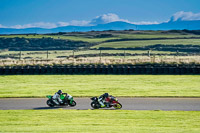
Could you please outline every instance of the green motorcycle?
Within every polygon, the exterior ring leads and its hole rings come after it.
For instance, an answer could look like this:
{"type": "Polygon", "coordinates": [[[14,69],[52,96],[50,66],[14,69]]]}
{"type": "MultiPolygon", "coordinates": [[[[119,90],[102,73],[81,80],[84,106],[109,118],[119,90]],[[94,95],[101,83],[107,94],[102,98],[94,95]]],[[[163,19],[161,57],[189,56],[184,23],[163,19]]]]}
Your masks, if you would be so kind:
{"type": "MultiPolygon", "coordinates": [[[[76,106],[76,102],[74,101],[73,97],[70,99],[68,99],[67,93],[64,93],[60,95],[60,99],[62,100],[62,104],[61,102],[59,106],[69,106],[73,107],[76,106]]],[[[56,105],[53,100],[52,97],[54,96],[49,95],[45,96],[48,98],[47,102],[46,102],[49,107],[53,107],[56,106],[56,105]]]]}

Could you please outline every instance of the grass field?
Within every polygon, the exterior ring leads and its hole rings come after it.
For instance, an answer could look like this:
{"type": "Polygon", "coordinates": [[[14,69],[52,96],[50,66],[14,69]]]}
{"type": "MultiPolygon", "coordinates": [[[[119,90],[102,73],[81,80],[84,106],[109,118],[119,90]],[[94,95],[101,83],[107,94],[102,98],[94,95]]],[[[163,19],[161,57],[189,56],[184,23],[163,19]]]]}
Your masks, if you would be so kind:
{"type": "Polygon", "coordinates": [[[8,35],[4,36],[0,36],[0,37],[11,38],[19,37],[22,38],[22,37],[25,38],[44,38],[42,37],[48,38],[61,39],[66,40],[81,41],[94,43],[95,42],[100,42],[108,40],[116,39],[120,39],[119,37],[115,37],[103,38],[90,38],[79,36],[70,36],[54,35],[27,35],[29,36],[23,35],[8,35]]]}
{"type": "Polygon", "coordinates": [[[199,89],[200,81],[200,76],[196,75],[20,75],[16,76],[0,76],[0,97],[44,97],[48,94],[54,94],[57,90],[61,89],[65,92],[69,93],[73,96],[97,96],[107,92],[115,96],[128,96],[132,97],[136,96],[149,97],[159,97],[159,96],[163,97],[167,96],[168,97],[200,97],[200,87],[199,89]]]}
{"type": "Polygon", "coordinates": [[[149,132],[156,133],[198,133],[200,130],[200,111],[136,111],[114,110],[0,110],[0,132],[93,132],[102,132],[112,132],[149,133],[149,132]]]}
{"type": "MultiPolygon", "coordinates": [[[[110,33],[114,36],[110,37],[102,38],[95,37],[95,33],[90,35],[91,36],[86,35],[88,34],[86,31],[86,33],[82,35],[78,34],[72,35],[1,35],[0,38],[4,37],[5,38],[13,38],[17,37],[30,38],[44,38],[42,37],[49,38],[60,39],[78,41],[83,41],[93,43],[97,42],[101,42],[109,40],[118,39],[140,39],[153,38],[151,39],[160,38],[187,38],[196,37],[200,37],[200,35],[188,34],[182,34],[176,33],[171,34],[167,33],[157,33],[154,31],[150,31],[152,32],[140,34],[132,33],[134,34],[126,33],[128,34],[116,33],[110,33]]],[[[143,32],[145,32],[144,30],[143,32]]]]}
{"type": "Polygon", "coordinates": [[[140,39],[151,38],[155,38],[153,39],[158,38],[181,38],[186,37],[184,38],[196,37],[200,37],[200,35],[188,34],[184,35],[180,34],[166,34],[156,33],[158,34],[152,33],[148,33],[144,34],[117,34],[116,36],[122,39],[122,38],[133,39],[140,39]]]}
{"type": "Polygon", "coordinates": [[[129,48],[142,47],[146,46],[159,44],[170,45],[175,45],[179,44],[186,45],[192,44],[193,45],[200,45],[200,39],[169,39],[167,40],[149,40],[133,41],[122,41],[114,42],[102,43],[98,45],[93,46],[92,48],[106,47],[115,48],[129,48]]]}

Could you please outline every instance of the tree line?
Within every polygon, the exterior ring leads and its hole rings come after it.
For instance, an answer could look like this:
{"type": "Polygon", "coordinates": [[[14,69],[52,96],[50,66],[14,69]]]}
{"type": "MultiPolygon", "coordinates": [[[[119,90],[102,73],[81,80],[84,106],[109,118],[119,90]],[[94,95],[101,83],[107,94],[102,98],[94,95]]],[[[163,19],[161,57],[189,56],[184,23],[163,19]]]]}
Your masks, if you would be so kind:
{"type": "Polygon", "coordinates": [[[82,47],[87,47],[91,45],[90,43],[81,41],[63,40],[62,39],[44,38],[22,38],[16,37],[14,38],[0,38],[0,49],[6,49],[10,51],[23,51],[46,50],[73,50],[82,47]]]}

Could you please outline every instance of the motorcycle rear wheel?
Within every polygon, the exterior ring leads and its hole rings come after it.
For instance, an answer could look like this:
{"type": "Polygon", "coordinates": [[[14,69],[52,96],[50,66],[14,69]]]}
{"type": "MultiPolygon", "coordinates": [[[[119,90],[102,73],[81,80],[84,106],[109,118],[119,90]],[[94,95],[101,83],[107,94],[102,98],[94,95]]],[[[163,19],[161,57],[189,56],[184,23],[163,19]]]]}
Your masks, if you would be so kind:
{"type": "Polygon", "coordinates": [[[119,103],[118,103],[114,106],[112,106],[116,109],[121,109],[122,107],[123,106],[119,103]]]}
{"type": "Polygon", "coordinates": [[[54,107],[54,105],[51,100],[47,100],[47,102],[46,102],[49,107],[54,107]]]}

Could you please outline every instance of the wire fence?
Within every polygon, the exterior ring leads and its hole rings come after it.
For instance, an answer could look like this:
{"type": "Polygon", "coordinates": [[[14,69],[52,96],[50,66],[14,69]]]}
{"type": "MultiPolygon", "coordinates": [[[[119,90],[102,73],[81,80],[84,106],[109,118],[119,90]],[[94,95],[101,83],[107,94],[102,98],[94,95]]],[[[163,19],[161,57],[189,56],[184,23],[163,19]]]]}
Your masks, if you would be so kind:
{"type": "Polygon", "coordinates": [[[0,53],[0,64],[1,66],[8,65],[25,65],[27,64],[32,65],[36,65],[41,64],[39,65],[48,64],[135,64],[150,63],[154,63],[179,64],[188,64],[192,63],[196,64],[200,64],[200,53],[186,53],[175,51],[177,52],[153,51],[142,51],[120,50],[96,50],[78,51],[68,50],[54,51],[50,51],[46,50],[48,51],[5,51],[0,53]]]}

